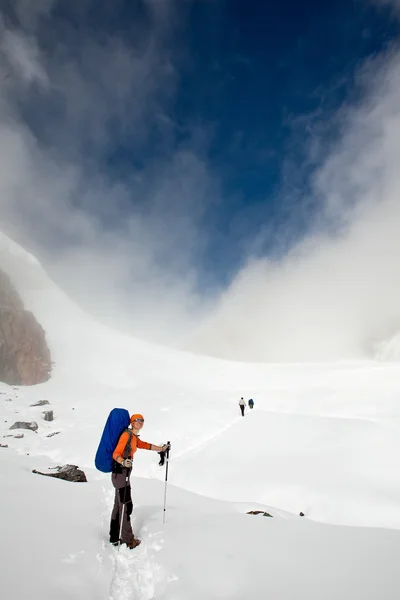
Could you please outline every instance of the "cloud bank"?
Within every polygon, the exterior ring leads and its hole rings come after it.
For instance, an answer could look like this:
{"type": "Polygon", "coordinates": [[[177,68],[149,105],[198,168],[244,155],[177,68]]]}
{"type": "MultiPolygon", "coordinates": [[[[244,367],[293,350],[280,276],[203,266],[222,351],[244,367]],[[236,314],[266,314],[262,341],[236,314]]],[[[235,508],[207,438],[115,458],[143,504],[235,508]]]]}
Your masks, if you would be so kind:
{"type": "MultiPolygon", "coordinates": [[[[261,232],[243,258],[245,265],[219,297],[200,291],[198,269],[212,232],[204,223],[209,206],[220,201],[219,182],[206,160],[207,128],[181,128],[172,120],[170,109],[178,90],[180,61],[185,60],[184,44],[179,44],[186,25],[182,2],[142,0],[140,13],[129,35],[113,26],[115,3],[109,3],[109,27],[106,33],[96,24],[92,1],[84,0],[71,11],[59,0],[19,1],[4,5],[0,12],[0,202],[1,228],[34,253],[74,298],[99,318],[133,334],[191,350],[228,358],[262,361],[313,361],[372,356],[376,343],[400,330],[400,187],[398,169],[400,150],[400,53],[396,50],[368,62],[358,74],[362,100],[355,106],[343,108],[336,117],[337,138],[334,144],[315,133],[308,141],[311,153],[326,148],[326,155],[312,177],[310,196],[302,201],[320,204],[319,217],[308,224],[309,234],[280,260],[254,257],[267,233],[267,224],[261,223],[261,232]],[[93,26],[78,27],[82,19],[93,26]]],[[[285,231],[276,231],[276,245],[280,244],[285,231]]]]}
{"type": "Polygon", "coordinates": [[[184,16],[173,1],[162,3],[150,0],[137,3],[138,11],[127,33],[112,24],[121,3],[108,3],[103,9],[107,30],[96,22],[95,3],[87,0],[72,6],[57,0],[32,3],[19,0],[1,9],[0,30],[0,204],[2,228],[39,257],[55,278],[90,312],[123,329],[166,342],[177,343],[201,308],[196,293],[196,273],[193,264],[202,251],[203,239],[199,234],[199,226],[216,184],[205,163],[202,150],[203,138],[196,130],[179,131],[169,116],[169,106],[174,97],[178,80],[177,65],[182,50],[176,43],[184,16]]]}
{"type": "Polygon", "coordinates": [[[250,260],[222,296],[218,309],[206,320],[192,344],[201,351],[214,349],[214,353],[246,360],[285,361],[311,361],[356,358],[374,355],[378,343],[400,330],[400,183],[399,170],[400,148],[400,55],[397,49],[366,63],[359,72],[359,84],[363,90],[362,100],[357,106],[345,107],[337,116],[338,138],[313,177],[311,194],[319,200],[323,209],[308,236],[279,261],[264,259],[250,260]]]}

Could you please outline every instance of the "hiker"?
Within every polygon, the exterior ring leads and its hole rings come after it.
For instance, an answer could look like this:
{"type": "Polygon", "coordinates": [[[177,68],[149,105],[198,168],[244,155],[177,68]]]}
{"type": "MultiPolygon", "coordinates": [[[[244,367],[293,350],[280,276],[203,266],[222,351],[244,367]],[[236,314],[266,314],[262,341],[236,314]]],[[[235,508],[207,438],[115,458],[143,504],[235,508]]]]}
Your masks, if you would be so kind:
{"type": "Polygon", "coordinates": [[[252,409],[253,409],[254,405],[254,403],[253,399],[249,399],[248,404],[249,408],[252,409]]]}
{"type": "Polygon", "coordinates": [[[130,476],[134,454],[138,448],[160,452],[166,452],[168,449],[168,444],[159,446],[140,440],[139,435],[144,423],[144,417],[140,414],[133,414],[130,419],[131,428],[125,429],[121,435],[113,453],[112,483],[115,489],[115,497],[110,526],[110,541],[114,546],[124,542],[128,548],[132,549],[140,544],[140,540],[134,537],[131,525],[130,518],[133,508],[131,496],[130,476]],[[123,518],[121,527],[120,516],[122,512],[123,518]]]}
{"type": "Polygon", "coordinates": [[[244,417],[245,403],[244,399],[243,398],[242,396],[239,402],[240,409],[241,411],[242,417],[244,417]]]}

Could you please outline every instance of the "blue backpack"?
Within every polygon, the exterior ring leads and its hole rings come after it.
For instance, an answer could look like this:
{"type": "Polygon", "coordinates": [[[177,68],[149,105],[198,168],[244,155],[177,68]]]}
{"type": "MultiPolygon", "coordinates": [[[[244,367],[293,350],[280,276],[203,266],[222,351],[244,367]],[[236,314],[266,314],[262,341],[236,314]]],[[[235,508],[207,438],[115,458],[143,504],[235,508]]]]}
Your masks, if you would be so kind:
{"type": "Polygon", "coordinates": [[[112,456],[122,432],[130,426],[130,417],[129,412],[125,409],[115,408],[110,413],[107,419],[99,445],[95,457],[95,465],[98,470],[105,473],[111,472],[113,467],[113,458],[112,456]]]}

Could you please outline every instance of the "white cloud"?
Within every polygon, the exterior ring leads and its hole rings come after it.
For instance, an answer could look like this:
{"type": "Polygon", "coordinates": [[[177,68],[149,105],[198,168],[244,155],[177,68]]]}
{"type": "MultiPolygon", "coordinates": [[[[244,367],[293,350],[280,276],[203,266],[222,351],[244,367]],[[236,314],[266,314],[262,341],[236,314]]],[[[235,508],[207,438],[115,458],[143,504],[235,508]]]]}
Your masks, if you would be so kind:
{"type": "MultiPolygon", "coordinates": [[[[2,28],[3,41],[2,46],[4,56],[14,77],[22,80],[23,83],[31,83],[36,81],[42,84],[47,84],[47,78],[44,70],[41,64],[38,49],[34,39],[18,35],[12,31],[2,28]]],[[[5,77],[9,75],[7,66],[3,67],[5,77]]]]}
{"type": "MultiPolygon", "coordinates": [[[[207,131],[193,132],[186,142],[177,143],[176,125],[168,112],[178,84],[173,41],[179,38],[179,16],[174,2],[159,3],[147,1],[149,27],[139,27],[136,38],[109,35],[100,38],[90,29],[82,33],[63,21],[61,30],[48,26],[56,3],[39,3],[33,13],[23,1],[17,4],[19,20],[10,20],[1,39],[0,116],[0,226],[40,258],[58,280],[92,312],[122,328],[172,344],[183,344],[204,352],[251,360],[318,360],[362,355],[370,351],[374,341],[399,329],[400,283],[399,188],[397,175],[400,151],[400,59],[397,53],[369,61],[359,73],[360,85],[364,86],[364,102],[338,114],[339,140],[313,178],[312,200],[317,197],[326,209],[313,234],[279,262],[251,259],[226,290],[213,310],[213,300],[197,293],[197,265],[207,242],[200,224],[209,205],[218,194],[217,184],[204,159],[203,146],[207,131]],[[130,168],[115,177],[110,176],[110,159],[117,154],[130,162],[130,168]],[[155,135],[157,152],[148,162],[147,148],[153,147],[155,135]],[[342,232],[333,236],[326,233],[329,229],[342,232]]],[[[311,150],[325,147],[317,133],[310,141],[311,150]]],[[[84,12],[87,1],[78,8],[84,12]]]]}
{"type": "MultiPolygon", "coordinates": [[[[21,0],[11,18],[4,18],[0,47],[2,74],[0,78],[0,203],[2,227],[30,250],[34,251],[60,282],[92,312],[126,329],[172,343],[182,336],[197,305],[195,273],[191,266],[193,257],[202,244],[197,227],[214,184],[194,138],[175,145],[175,125],[168,115],[169,104],[175,93],[177,78],[174,62],[175,45],[171,37],[178,23],[174,2],[158,3],[145,1],[148,12],[145,23],[136,25],[136,34],[129,37],[111,34],[97,35],[92,28],[82,31],[51,13],[57,2],[27,3],[21,0]],[[132,163],[122,174],[110,175],[109,161],[114,152],[132,163]],[[156,157],[150,156],[147,149],[154,134],[159,140],[156,157]],[[127,147],[134,157],[127,156],[127,147]]],[[[82,12],[91,3],[85,2],[78,7],[82,12]]]]}
{"type": "Polygon", "coordinates": [[[254,260],[239,274],[221,299],[219,309],[201,326],[192,346],[205,352],[251,360],[319,360],[358,357],[373,354],[374,342],[400,329],[400,184],[399,171],[400,149],[400,55],[396,52],[367,63],[359,75],[364,91],[364,100],[359,106],[343,110],[338,117],[339,140],[314,176],[313,194],[320,199],[325,208],[315,232],[277,263],[266,260],[254,260]],[[335,234],[325,233],[330,228],[335,234]]]}

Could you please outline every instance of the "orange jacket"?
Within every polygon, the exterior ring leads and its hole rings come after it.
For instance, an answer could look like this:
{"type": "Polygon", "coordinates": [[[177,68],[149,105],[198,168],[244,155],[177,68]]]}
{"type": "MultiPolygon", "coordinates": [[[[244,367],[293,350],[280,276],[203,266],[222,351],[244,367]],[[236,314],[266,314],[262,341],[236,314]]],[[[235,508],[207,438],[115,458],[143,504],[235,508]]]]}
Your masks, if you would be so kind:
{"type": "MultiPolygon", "coordinates": [[[[118,443],[113,453],[113,459],[115,460],[119,457],[124,458],[124,451],[127,444],[129,440],[129,433],[125,430],[121,435],[119,439],[118,443]]],[[[129,458],[133,459],[133,456],[137,449],[138,448],[151,450],[153,445],[139,439],[140,438],[132,432],[131,447],[131,454],[129,458]]]]}

